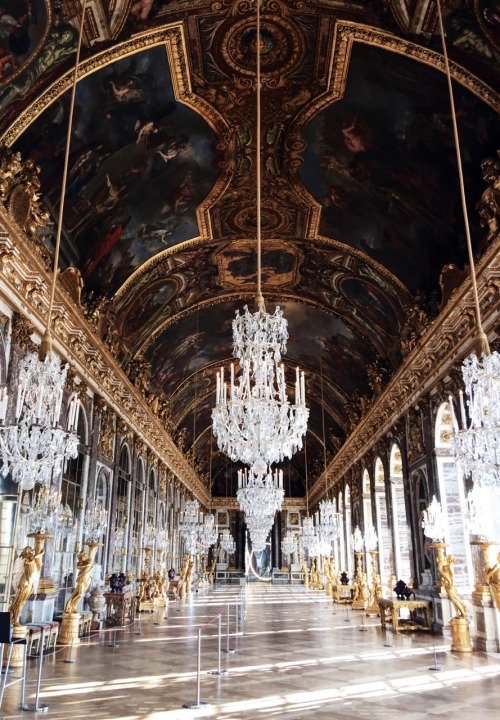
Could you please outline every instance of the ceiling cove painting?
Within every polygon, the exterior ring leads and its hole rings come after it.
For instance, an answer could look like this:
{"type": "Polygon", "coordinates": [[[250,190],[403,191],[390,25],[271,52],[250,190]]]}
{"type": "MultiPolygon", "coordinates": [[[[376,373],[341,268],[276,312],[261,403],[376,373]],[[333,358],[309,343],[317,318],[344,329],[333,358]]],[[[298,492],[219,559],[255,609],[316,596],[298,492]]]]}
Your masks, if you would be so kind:
{"type": "Polygon", "coordinates": [[[25,67],[34,61],[39,53],[49,29],[50,7],[47,0],[3,0],[0,9],[0,89],[12,84],[25,67]]]}
{"type": "MultiPolygon", "coordinates": [[[[413,292],[418,285],[427,284],[430,290],[444,264],[451,262],[463,264],[465,257],[465,245],[448,95],[445,78],[442,73],[415,61],[381,49],[355,42],[348,70],[344,96],[321,112],[308,123],[303,132],[307,144],[300,176],[306,187],[322,207],[319,232],[363,251],[386,267],[413,292]],[[450,237],[455,238],[455,257],[449,257],[450,237]],[[443,193],[441,189],[456,187],[456,193],[443,193]]],[[[485,189],[479,172],[482,158],[495,153],[498,141],[496,113],[465,88],[455,84],[459,130],[468,154],[464,156],[467,195],[473,205],[485,189]]]]}
{"type": "MultiPolygon", "coordinates": [[[[80,82],[77,91],[65,208],[63,255],[66,262],[80,268],[87,290],[99,287],[101,293],[113,294],[140,265],[159,252],[198,235],[196,208],[207,197],[217,177],[212,146],[216,136],[206,122],[192,109],[175,101],[165,47],[161,46],[145,50],[100,69],[80,82]]],[[[69,92],[44,112],[18,141],[15,148],[39,163],[42,170],[42,191],[54,214],[57,209],[63,158],[69,96],[69,92]]]]}

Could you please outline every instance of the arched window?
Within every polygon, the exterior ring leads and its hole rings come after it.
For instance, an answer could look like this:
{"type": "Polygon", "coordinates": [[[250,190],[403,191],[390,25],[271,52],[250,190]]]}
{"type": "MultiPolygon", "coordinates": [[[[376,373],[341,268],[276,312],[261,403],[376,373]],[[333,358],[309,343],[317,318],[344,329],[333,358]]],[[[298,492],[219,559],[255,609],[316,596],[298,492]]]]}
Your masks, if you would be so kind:
{"type": "Polygon", "coordinates": [[[456,586],[469,593],[472,588],[473,571],[472,566],[471,550],[464,524],[465,489],[461,473],[453,457],[451,449],[452,423],[451,411],[449,403],[445,401],[438,409],[435,426],[435,448],[437,472],[442,510],[446,520],[447,532],[445,540],[450,545],[449,553],[454,555],[457,561],[454,567],[456,586]]]}
{"type": "Polygon", "coordinates": [[[130,568],[132,573],[138,576],[140,572],[140,562],[143,531],[144,503],[145,492],[144,483],[144,464],[141,457],[137,463],[134,485],[132,532],[131,540],[132,544],[132,551],[129,562],[130,568]]]}
{"type": "Polygon", "coordinates": [[[129,519],[131,494],[131,461],[129,449],[126,443],[123,443],[120,453],[120,458],[117,482],[117,498],[115,518],[115,545],[114,549],[115,557],[115,565],[114,570],[121,571],[125,571],[126,559],[126,555],[128,547],[128,538],[127,531],[129,519]]]}
{"type": "MultiPolygon", "coordinates": [[[[95,504],[108,512],[109,516],[109,472],[102,468],[101,468],[97,477],[95,495],[95,504]]],[[[104,560],[107,556],[107,534],[105,531],[101,540],[102,546],[98,548],[96,556],[96,563],[103,565],[104,560]]]]}
{"type": "Polygon", "coordinates": [[[395,573],[398,579],[402,579],[408,583],[412,577],[411,562],[411,535],[407,516],[404,489],[401,453],[399,447],[394,443],[391,448],[390,459],[390,484],[392,499],[393,521],[393,539],[395,551],[395,573]]]}
{"type": "Polygon", "coordinates": [[[347,554],[346,552],[347,567],[347,572],[350,577],[352,575],[353,567],[353,552],[351,538],[352,534],[351,511],[350,489],[348,485],[346,485],[345,490],[345,515],[344,513],[345,521],[346,542],[347,554]]]}
{"type": "Polygon", "coordinates": [[[374,478],[376,521],[373,523],[378,536],[379,567],[382,583],[387,582],[393,573],[394,562],[393,557],[392,537],[388,521],[388,516],[387,501],[385,487],[385,476],[384,467],[381,459],[379,456],[375,462],[374,478]]]}
{"type": "Polygon", "coordinates": [[[147,507],[146,509],[147,513],[146,518],[146,522],[156,526],[156,478],[154,470],[151,467],[149,474],[149,478],[147,494],[147,507]]]}

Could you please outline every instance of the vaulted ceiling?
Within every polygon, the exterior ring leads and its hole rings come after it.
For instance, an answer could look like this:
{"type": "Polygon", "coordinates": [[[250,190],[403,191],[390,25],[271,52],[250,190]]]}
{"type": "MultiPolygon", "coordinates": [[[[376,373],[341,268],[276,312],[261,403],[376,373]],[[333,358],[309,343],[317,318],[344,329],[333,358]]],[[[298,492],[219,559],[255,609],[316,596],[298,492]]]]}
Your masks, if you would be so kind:
{"type": "MultiPolygon", "coordinates": [[[[449,103],[433,2],[262,0],[262,180],[263,290],[268,310],[279,304],[288,320],[290,337],[285,361],[291,381],[297,363],[305,370],[310,419],[305,458],[304,450],[285,466],[286,494],[299,495],[324,467],[323,436],[330,459],[415,343],[423,324],[437,313],[454,283],[460,282],[466,254],[449,103]]],[[[63,226],[62,268],[76,267],[83,277],[83,311],[89,313],[100,303],[114,309],[115,355],[134,381],[139,377],[155,408],[162,408],[167,429],[213,485],[214,495],[234,491],[234,467],[215,448],[210,428],[216,369],[232,358],[231,322],[237,310],[253,302],[256,282],[255,3],[244,1],[197,2],[149,0],[88,0],[84,48],[77,88],[63,226]]],[[[55,220],[58,211],[79,6],[76,0],[47,3],[43,0],[4,0],[0,17],[2,52],[0,59],[0,129],[6,142],[41,166],[42,195],[55,220]]],[[[489,0],[445,10],[466,186],[476,253],[485,241],[474,208],[485,187],[479,163],[499,147],[496,86],[500,46],[498,12],[489,0]]]]}

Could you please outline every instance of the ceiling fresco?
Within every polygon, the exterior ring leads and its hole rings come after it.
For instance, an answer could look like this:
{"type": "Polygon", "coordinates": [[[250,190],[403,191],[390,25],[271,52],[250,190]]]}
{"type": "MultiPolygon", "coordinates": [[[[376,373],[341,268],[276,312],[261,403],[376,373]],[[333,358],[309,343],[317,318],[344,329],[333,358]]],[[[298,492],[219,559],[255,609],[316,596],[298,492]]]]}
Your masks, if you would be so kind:
{"type": "MultiPolygon", "coordinates": [[[[302,494],[324,468],[324,450],[331,459],[440,310],[443,266],[457,266],[454,277],[461,278],[465,259],[462,221],[448,96],[436,26],[435,1],[411,2],[263,0],[260,45],[262,53],[262,287],[269,311],[280,304],[290,325],[285,361],[290,389],[296,364],[305,370],[310,419],[305,448],[283,469],[292,494],[302,494]]],[[[236,467],[216,450],[210,429],[216,369],[232,359],[231,323],[237,309],[253,304],[256,288],[256,209],[255,4],[246,0],[154,0],[146,2],[92,0],[85,19],[81,77],[77,88],[63,226],[61,265],[82,276],[82,312],[90,321],[106,311],[114,324],[111,351],[131,379],[145,394],[170,433],[216,496],[235,489],[236,467]]],[[[78,2],[4,1],[0,17],[0,128],[4,141],[41,166],[41,195],[54,219],[44,238],[50,248],[58,209],[71,80],[79,21],[78,2]]],[[[498,20],[494,2],[477,0],[445,12],[474,249],[479,255],[487,242],[475,206],[485,188],[480,163],[500,147],[498,127],[498,20]]],[[[446,298],[454,291],[447,277],[446,298]]]]}
{"type": "MultiPolygon", "coordinates": [[[[390,270],[413,292],[420,287],[432,287],[440,270],[449,258],[450,237],[455,237],[458,260],[463,264],[466,256],[465,240],[456,167],[456,156],[451,134],[451,118],[445,78],[437,70],[420,66],[416,77],[414,61],[373,47],[356,44],[353,49],[343,97],[318,114],[303,130],[307,146],[300,175],[307,189],[322,206],[320,232],[365,252],[390,270]],[[414,260],[410,265],[407,261],[410,254],[414,260]]],[[[456,103],[460,135],[467,152],[464,162],[467,193],[473,207],[484,189],[480,168],[480,159],[495,152],[498,138],[498,117],[469,91],[459,90],[456,103]]]]}
{"type": "Polygon", "coordinates": [[[50,25],[49,19],[50,7],[45,0],[3,0],[0,10],[0,89],[11,83],[15,78],[21,74],[25,65],[34,60],[42,48],[50,25]]]}
{"type": "MultiPolygon", "coordinates": [[[[134,270],[163,249],[173,246],[198,234],[196,209],[209,193],[217,176],[211,149],[215,136],[204,120],[189,108],[175,101],[165,47],[156,47],[116,62],[85,78],[78,86],[66,196],[64,230],[69,248],[66,253],[81,272],[86,287],[113,295],[134,270]]],[[[64,145],[53,141],[54,134],[60,126],[67,124],[68,93],[55,105],[42,114],[16,145],[23,153],[40,164],[42,183],[53,188],[46,198],[55,211],[58,205],[58,186],[55,180],[61,176],[64,145]]]]}

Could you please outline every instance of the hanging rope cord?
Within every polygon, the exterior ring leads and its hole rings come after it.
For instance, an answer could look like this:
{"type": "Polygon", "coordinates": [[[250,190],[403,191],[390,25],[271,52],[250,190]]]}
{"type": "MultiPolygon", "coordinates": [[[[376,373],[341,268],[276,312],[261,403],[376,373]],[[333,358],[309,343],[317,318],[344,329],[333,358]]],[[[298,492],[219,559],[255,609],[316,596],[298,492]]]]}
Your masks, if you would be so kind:
{"type": "Polygon", "coordinates": [[[256,195],[257,201],[256,205],[257,225],[256,231],[257,247],[257,288],[256,301],[257,307],[264,306],[264,301],[261,286],[262,281],[261,252],[261,145],[261,58],[260,35],[261,22],[260,21],[260,0],[257,0],[256,31],[256,195]]]}
{"type": "Polygon", "coordinates": [[[61,235],[65,204],[65,200],[71,140],[78,73],[81,51],[85,13],[85,9],[87,0],[82,0],[82,12],[80,22],[75,64],[73,74],[72,86],[68,119],[68,126],[65,149],[60,201],[57,226],[53,265],[53,271],[50,291],[49,306],[46,321],[45,331],[40,350],[41,355],[45,354],[51,350],[51,340],[50,331],[55,295],[55,291],[59,261],[61,235]]]}
{"type": "Polygon", "coordinates": [[[437,9],[441,41],[450,102],[454,141],[458,172],[462,208],[465,230],[470,271],[475,309],[476,325],[476,353],[478,357],[491,354],[487,337],[482,327],[481,317],[472,245],[465,192],[465,188],[458,130],[451,74],[447,49],[446,45],[441,5],[441,0],[437,0],[437,9]]]}

